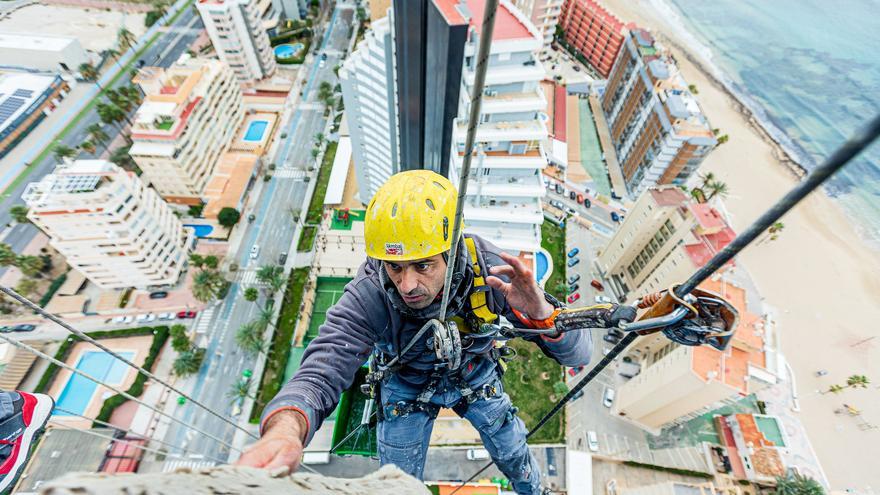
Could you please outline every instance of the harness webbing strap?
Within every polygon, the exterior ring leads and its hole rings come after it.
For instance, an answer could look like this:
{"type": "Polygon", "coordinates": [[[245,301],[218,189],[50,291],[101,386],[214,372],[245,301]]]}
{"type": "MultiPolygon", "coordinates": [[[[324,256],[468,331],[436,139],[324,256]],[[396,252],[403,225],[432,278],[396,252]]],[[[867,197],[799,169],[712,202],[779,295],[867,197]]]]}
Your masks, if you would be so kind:
{"type": "Polygon", "coordinates": [[[474,239],[466,236],[464,239],[470,258],[474,274],[473,287],[470,296],[471,310],[475,317],[482,323],[492,323],[496,321],[498,316],[488,309],[486,294],[489,288],[486,284],[480,268],[474,239]]]}

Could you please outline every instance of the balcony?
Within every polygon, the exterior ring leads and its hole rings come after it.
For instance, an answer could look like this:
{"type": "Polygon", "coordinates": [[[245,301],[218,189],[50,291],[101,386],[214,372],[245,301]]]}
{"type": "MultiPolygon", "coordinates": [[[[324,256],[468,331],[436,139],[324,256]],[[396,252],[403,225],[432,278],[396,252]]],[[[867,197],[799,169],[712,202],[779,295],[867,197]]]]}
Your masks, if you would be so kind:
{"type": "Polygon", "coordinates": [[[534,111],[544,111],[547,107],[547,100],[543,91],[540,86],[536,86],[534,90],[525,92],[498,93],[491,90],[484,91],[481,107],[481,113],[496,113],[534,111]]]}
{"type": "MultiPolygon", "coordinates": [[[[485,85],[504,84],[525,81],[541,81],[546,77],[546,73],[541,63],[535,58],[533,58],[524,64],[514,65],[510,65],[490,66],[487,71],[485,85]]],[[[470,87],[474,85],[475,74],[474,70],[466,67],[463,75],[466,84],[470,87]]]]}
{"type": "Polygon", "coordinates": [[[540,227],[536,224],[515,224],[497,221],[485,222],[469,218],[465,213],[465,231],[479,236],[491,242],[503,250],[516,253],[521,251],[534,252],[540,249],[540,227]]]}
{"type": "MultiPolygon", "coordinates": [[[[507,151],[492,151],[484,152],[482,158],[478,155],[474,157],[471,167],[475,169],[480,166],[484,168],[493,169],[544,169],[548,160],[542,149],[534,149],[522,154],[511,154],[507,151]]],[[[461,168],[464,152],[453,153],[454,164],[457,168],[461,168]]]]}
{"type": "Polygon", "coordinates": [[[481,198],[478,204],[474,204],[476,197],[466,202],[464,208],[464,215],[468,222],[504,222],[528,224],[540,224],[543,220],[540,203],[536,198],[527,200],[503,199],[481,198]]]}
{"type": "MultiPolygon", "coordinates": [[[[476,133],[476,142],[523,141],[544,140],[548,138],[548,131],[546,125],[540,120],[529,120],[527,121],[504,122],[484,123],[480,124],[476,133]]],[[[456,122],[454,129],[453,139],[457,142],[464,142],[467,134],[467,126],[465,122],[456,122]]]]}
{"type": "Polygon", "coordinates": [[[468,182],[468,194],[497,197],[526,197],[539,198],[544,196],[545,192],[544,186],[540,178],[536,175],[525,176],[519,175],[485,175],[478,178],[472,177],[468,182]]]}

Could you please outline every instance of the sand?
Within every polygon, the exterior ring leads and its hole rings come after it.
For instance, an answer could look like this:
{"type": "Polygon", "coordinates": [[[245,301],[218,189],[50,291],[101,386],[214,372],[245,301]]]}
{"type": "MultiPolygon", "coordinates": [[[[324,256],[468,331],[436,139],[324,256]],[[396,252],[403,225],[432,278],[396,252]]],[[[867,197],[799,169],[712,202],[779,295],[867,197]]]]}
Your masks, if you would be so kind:
{"type": "MultiPolygon", "coordinates": [[[[880,304],[880,255],[859,238],[838,204],[820,191],[810,196],[784,218],[785,228],[777,240],[751,246],[739,256],[739,262],[751,273],[769,310],[775,314],[785,356],[793,368],[800,401],[800,416],[833,490],[851,489],[864,492],[880,486],[880,473],[875,467],[880,454],[880,398],[876,384],[880,379],[880,304]],[[847,389],[838,394],[816,392],[833,384],[845,385],[847,376],[860,373],[875,381],[865,389],[847,389]],[[862,410],[860,417],[834,413],[845,403],[862,410]],[[816,377],[816,370],[828,370],[827,376],[816,377]]],[[[795,174],[774,155],[774,147],[749,122],[738,103],[685,53],[674,29],[645,0],[604,0],[604,4],[625,22],[634,21],[667,39],[686,79],[699,88],[698,98],[713,127],[730,136],[730,140],[712,152],[701,167],[702,174],[710,171],[730,186],[730,196],[724,202],[736,230],[741,231],[797,182],[795,174]]]]}

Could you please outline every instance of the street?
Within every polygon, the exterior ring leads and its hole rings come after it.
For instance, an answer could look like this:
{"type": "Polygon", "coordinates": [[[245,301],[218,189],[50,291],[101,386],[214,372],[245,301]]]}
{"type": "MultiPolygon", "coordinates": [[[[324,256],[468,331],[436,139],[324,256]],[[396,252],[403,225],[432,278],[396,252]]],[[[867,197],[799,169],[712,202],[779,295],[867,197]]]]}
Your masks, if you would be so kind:
{"type": "MultiPolygon", "coordinates": [[[[277,264],[279,255],[295,249],[297,226],[293,222],[288,209],[302,205],[308,186],[305,170],[313,161],[310,153],[315,135],[325,130],[324,104],[317,100],[318,87],[323,80],[335,86],[336,77],[333,71],[349,41],[349,32],[354,16],[354,6],[337,3],[325,32],[320,51],[328,54],[325,64],[304,64],[300,70],[306,70],[303,99],[297,105],[288,123],[278,134],[286,133],[287,137],[278,148],[276,157],[266,162],[278,164],[274,178],[264,185],[253,210],[242,212],[242,218],[255,214],[253,223],[242,225],[245,229],[239,246],[231,246],[229,256],[234,256],[239,267],[227,296],[217,307],[209,324],[209,342],[204,364],[194,379],[192,396],[220,414],[231,417],[234,406],[227,393],[241,378],[244,370],[253,368],[253,361],[240,350],[235,342],[235,334],[239,327],[257,317],[259,310],[256,304],[244,300],[241,295],[246,288],[254,284],[256,270],[262,265],[277,264]],[[250,252],[253,245],[260,246],[258,259],[250,259],[250,252]]],[[[227,449],[206,437],[194,435],[178,425],[170,426],[164,440],[169,443],[186,447],[188,451],[224,459],[229,453],[227,449]]],[[[214,435],[232,441],[234,428],[194,405],[187,404],[176,409],[183,412],[181,418],[214,435]]],[[[247,422],[243,412],[239,422],[247,422]]],[[[317,176],[317,171],[311,174],[313,181],[317,176]]]]}

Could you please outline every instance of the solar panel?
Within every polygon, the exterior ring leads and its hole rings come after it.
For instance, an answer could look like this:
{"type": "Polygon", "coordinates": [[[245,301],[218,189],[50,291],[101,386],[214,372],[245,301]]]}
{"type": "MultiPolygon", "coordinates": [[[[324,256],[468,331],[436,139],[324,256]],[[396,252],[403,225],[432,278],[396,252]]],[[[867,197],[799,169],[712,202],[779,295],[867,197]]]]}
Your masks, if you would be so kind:
{"type": "Polygon", "coordinates": [[[0,123],[4,122],[20,108],[23,106],[26,100],[12,96],[10,97],[0,104],[0,123]]]}
{"type": "Polygon", "coordinates": [[[31,97],[33,95],[33,91],[28,89],[24,89],[20,88],[15,90],[12,96],[27,98],[31,97]]]}

